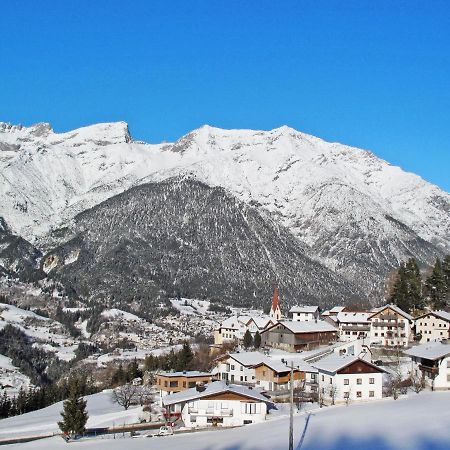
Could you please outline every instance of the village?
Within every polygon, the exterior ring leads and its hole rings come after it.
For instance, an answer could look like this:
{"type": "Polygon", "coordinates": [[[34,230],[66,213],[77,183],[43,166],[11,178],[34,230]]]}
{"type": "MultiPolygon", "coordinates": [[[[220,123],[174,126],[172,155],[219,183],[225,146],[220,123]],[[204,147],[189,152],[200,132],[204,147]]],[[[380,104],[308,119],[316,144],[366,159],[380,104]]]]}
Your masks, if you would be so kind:
{"type": "Polygon", "coordinates": [[[295,406],[300,410],[305,403],[315,403],[322,407],[341,404],[347,405],[380,400],[387,396],[396,398],[410,390],[417,392],[424,391],[450,390],[450,313],[443,311],[431,311],[414,318],[395,305],[389,304],[366,311],[353,311],[343,306],[337,306],[325,311],[316,306],[293,306],[285,317],[283,313],[278,291],[275,287],[269,315],[247,316],[234,315],[223,320],[214,331],[214,344],[210,346],[212,352],[218,354],[210,371],[191,370],[185,371],[159,371],[156,375],[157,400],[165,419],[176,427],[194,428],[238,426],[266,421],[279,404],[289,402],[290,387],[292,382],[295,406]],[[231,350],[227,352],[221,351],[224,347],[231,350]]]}

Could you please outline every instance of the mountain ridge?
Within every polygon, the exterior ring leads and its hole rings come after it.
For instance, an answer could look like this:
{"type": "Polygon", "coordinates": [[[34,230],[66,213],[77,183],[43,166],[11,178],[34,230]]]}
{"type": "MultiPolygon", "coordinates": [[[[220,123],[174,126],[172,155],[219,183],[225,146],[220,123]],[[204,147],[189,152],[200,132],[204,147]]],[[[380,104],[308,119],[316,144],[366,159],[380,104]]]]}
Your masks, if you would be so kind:
{"type": "Polygon", "coordinates": [[[188,133],[173,143],[148,144],[131,139],[126,122],[93,125],[64,133],[55,133],[45,124],[30,129],[0,125],[0,166],[4,182],[0,184],[0,193],[5,200],[0,207],[0,216],[4,217],[14,232],[47,251],[54,245],[52,231],[69,225],[77,215],[135,186],[163,181],[181,175],[194,177],[212,187],[222,187],[238,199],[268,214],[292,233],[309,251],[311,256],[367,292],[379,289],[386,274],[406,258],[415,257],[424,264],[450,250],[450,195],[418,176],[404,171],[375,156],[372,152],[336,143],[331,143],[284,126],[268,131],[242,130],[226,130],[206,125],[188,133]]]}

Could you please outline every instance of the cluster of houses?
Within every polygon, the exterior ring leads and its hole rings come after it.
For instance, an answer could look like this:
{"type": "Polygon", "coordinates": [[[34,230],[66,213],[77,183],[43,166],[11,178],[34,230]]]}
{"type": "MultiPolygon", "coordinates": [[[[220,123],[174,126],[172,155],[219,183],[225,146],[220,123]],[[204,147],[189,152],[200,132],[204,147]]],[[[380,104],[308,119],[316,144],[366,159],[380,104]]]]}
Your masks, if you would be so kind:
{"type": "Polygon", "coordinates": [[[283,319],[277,290],[275,290],[269,316],[234,316],[227,319],[215,330],[215,347],[230,342],[241,343],[247,330],[254,336],[258,332],[261,337],[261,348],[254,351],[238,351],[218,356],[210,373],[198,372],[161,372],[157,377],[161,405],[169,416],[181,417],[186,427],[221,426],[235,426],[264,421],[274,404],[287,399],[291,381],[297,399],[318,401],[322,404],[333,404],[375,400],[383,398],[383,387],[389,376],[389,370],[372,362],[372,348],[387,347],[402,348],[403,354],[410,357],[410,374],[421,379],[433,389],[450,389],[450,313],[439,311],[430,312],[415,318],[394,305],[387,305],[368,311],[351,311],[344,307],[336,307],[322,313],[317,306],[296,306],[290,309],[290,319],[283,319]]]}

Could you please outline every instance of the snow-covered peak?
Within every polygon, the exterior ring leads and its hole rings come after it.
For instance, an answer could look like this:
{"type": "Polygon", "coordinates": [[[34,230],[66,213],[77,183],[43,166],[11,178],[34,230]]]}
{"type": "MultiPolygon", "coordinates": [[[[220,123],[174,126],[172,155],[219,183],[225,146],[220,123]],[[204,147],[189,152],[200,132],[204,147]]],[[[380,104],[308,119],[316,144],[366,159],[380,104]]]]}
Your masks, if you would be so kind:
{"type": "Polygon", "coordinates": [[[242,200],[256,204],[276,215],[281,223],[308,245],[315,246],[325,234],[331,236],[350,223],[374,234],[389,230],[386,217],[399,221],[427,240],[446,248],[450,248],[450,195],[419,177],[389,164],[368,151],[336,143],[327,142],[284,125],[273,130],[223,129],[205,125],[185,135],[172,144],[151,145],[131,140],[126,122],[96,124],[63,133],[54,133],[48,125],[25,127],[0,124],[0,167],[4,178],[0,186],[0,212],[13,231],[29,239],[46,233],[50,227],[55,227],[72,218],[75,214],[135,185],[150,181],[160,181],[174,176],[189,174],[212,186],[222,186],[242,200]]]}

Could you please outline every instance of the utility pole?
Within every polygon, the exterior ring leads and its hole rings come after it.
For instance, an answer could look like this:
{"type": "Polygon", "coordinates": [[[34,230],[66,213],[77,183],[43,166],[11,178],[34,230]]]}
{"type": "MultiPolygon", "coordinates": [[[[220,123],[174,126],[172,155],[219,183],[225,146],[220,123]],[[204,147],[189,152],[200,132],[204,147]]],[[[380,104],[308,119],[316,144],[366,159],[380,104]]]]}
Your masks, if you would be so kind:
{"type": "Polygon", "coordinates": [[[293,366],[293,362],[291,362],[290,370],[290,416],[289,437],[289,450],[293,450],[293,400],[294,394],[293,396],[294,391],[293,366]]]}

